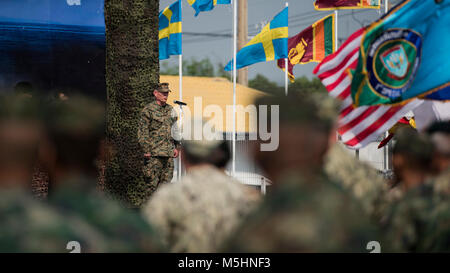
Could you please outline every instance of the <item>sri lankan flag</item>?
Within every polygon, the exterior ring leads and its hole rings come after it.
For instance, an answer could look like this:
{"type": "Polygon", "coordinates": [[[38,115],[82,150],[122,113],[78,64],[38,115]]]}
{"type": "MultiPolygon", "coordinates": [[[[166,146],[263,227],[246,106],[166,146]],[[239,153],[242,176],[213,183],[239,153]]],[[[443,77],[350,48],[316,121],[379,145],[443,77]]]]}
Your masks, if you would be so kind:
{"type": "Polygon", "coordinates": [[[315,0],[314,5],[316,10],[325,10],[346,9],[361,9],[365,8],[380,9],[380,0],[315,0]]]}
{"type": "MultiPolygon", "coordinates": [[[[311,62],[321,62],[325,57],[334,52],[335,44],[335,18],[334,13],[321,19],[302,31],[302,32],[288,39],[288,74],[291,82],[294,82],[295,78],[293,74],[293,67],[297,64],[305,64],[311,62]]],[[[285,59],[278,59],[278,67],[283,70],[285,69],[285,59]]]]}

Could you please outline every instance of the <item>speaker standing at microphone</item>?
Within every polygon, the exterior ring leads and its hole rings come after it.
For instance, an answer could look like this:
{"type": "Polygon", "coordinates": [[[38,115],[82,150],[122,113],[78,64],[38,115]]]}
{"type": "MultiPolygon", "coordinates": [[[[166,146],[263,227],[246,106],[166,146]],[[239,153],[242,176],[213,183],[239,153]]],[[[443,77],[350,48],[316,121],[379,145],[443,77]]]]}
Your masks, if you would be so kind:
{"type": "Polygon", "coordinates": [[[178,157],[180,145],[172,136],[171,128],[177,121],[177,116],[173,114],[175,112],[172,106],[167,103],[168,96],[170,91],[168,83],[160,83],[158,87],[153,92],[155,100],[145,106],[141,113],[138,132],[138,141],[142,149],[144,166],[143,170],[145,179],[133,188],[134,192],[129,192],[129,197],[135,206],[140,207],[149,199],[152,194],[161,184],[168,183],[172,180],[174,169],[174,158],[178,157]]]}

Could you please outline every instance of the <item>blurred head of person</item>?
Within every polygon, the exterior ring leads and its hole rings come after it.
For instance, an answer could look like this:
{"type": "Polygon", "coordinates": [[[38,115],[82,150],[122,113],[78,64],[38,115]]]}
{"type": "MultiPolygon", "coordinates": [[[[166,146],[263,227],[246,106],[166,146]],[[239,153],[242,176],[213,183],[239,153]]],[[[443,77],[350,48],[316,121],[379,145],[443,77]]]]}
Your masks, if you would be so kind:
{"type": "Polygon", "coordinates": [[[187,170],[195,167],[209,165],[223,170],[229,161],[231,156],[230,150],[225,140],[223,140],[223,136],[212,127],[207,127],[213,129],[210,131],[203,130],[208,121],[202,120],[189,120],[187,121],[190,125],[190,133],[183,135],[183,148],[182,152],[183,154],[182,159],[187,170]],[[200,132],[195,133],[195,130],[202,130],[200,132]],[[196,124],[202,125],[197,127],[196,124]],[[201,136],[201,137],[194,138],[196,136],[201,136]]]}
{"type": "Polygon", "coordinates": [[[160,83],[157,88],[153,91],[153,94],[157,103],[162,106],[164,106],[167,102],[167,101],[169,94],[171,91],[169,88],[169,84],[167,83],[160,83]]]}
{"type": "MultiPolygon", "coordinates": [[[[79,95],[75,95],[68,100],[59,100],[49,105],[46,117],[46,128],[49,140],[49,144],[45,158],[46,165],[50,173],[50,180],[49,191],[57,187],[63,182],[72,181],[71,178],[81,177],[95,178],[97,175],[96,161],[100,153],[101,142],[105,135],[105,107],[103,103],[87,97],[79,95]]],[[[82,185],[85,186],[93,187],[96,185],[82,185]]]]}
{"type": "Polygon", "coordinates": [[[270,128],[273,114],[272,110],[276,110],[276,106],[279,106],[279,120],[275,120],[279,125],[279,143],[278,148],[273,151],[261,151],[261,141],[259,140],[252,145],[251,151],[252,155],[256,162],[264,171],[269,178],[277,184],[279,178],[291,172],[296,172],[306,176],[313,176],[322,170],[325,156],[330,146],[336,141],[335,122],[338,115],[338,105],[337,101],[318,91],[313,93],[301,92],[292,92],[288,95],[280,95],[261,97],[255,103],[258,108],[258,112],[259,126],[261,126],[261,120],[264,110],[260,106],[267,106],[268,131],[277,130],[278,128],[270,128]]]}
{"type": "Polygon", "coordinates": [[[29,98],[33,97],[34,90],[33,86],[30,82],[22,81],[20,82],[18,82],[14,87],[14,94],[17,96],[21,97],[25,97],[29,98]]]}
{"type": "Polygon", "coordinates": [[[400,185],[404,190],[408,190],[424,183],[426,179],[431,173],[431,163],[433,155],[433,145],[429,137],[423,134],[419,134],[415,129],[406,127],[399,129],[396,133],[396,142],[393,149],[393,165],[396,183],[400,185]]]}
{"type": "Polygon", "coordinates": [[[44,128],[41,117],[42,109],[35,98],[24,96],[14,94],[0,97],[0,186],[3,188],[13,188],[17,187],[26,188],[30,187],[32,178],[33,168],[37,162],[40,146],[45,139],[44,128]]]}
{"type": "Polygon", "coordinates": [[[449,169],[450,167],[450,121],[440,121],[442,122],[437,122],[433,124],[427,129],[427,133],[430,137],[435,149],[433,154],[432,165],[433,170],[435,174],[439,174],[449,169]]]}

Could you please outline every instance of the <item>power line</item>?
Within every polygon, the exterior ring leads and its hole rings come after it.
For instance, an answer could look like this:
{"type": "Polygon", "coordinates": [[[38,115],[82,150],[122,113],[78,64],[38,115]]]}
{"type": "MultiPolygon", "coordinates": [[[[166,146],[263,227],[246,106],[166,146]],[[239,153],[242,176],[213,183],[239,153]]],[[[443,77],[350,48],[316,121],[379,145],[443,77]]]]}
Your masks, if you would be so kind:
{"type": "MultiPolygon", "coordinates": [[[[201,40],[197,38],[193,39],[190,39],[183,41],[186,44],[190,44],[200,42],[211,42],[233,37],[231,33],[221,34],[219,29],[218,31],[208,32],[203,33],[195,32],[183,32],[183,35],[191,36],[204,37],[213,37],[207,40],[201,40]]],[[[311,19],[324,17],[324,14],[311,14],[312,15],[292,20],[289,26],[290,28],[305,27],[310,25],[316,21],[311,19]]],[[[355,14],[360,14],[370,12],[373,10],[369,10],[365,10],[357,11],[352,11],[352,13],[347,14],[339,15],[339,18],[349,17],[350,16],[354,17],[355,14]]],[[[254,36],[260,32],[259,30],[255,31],[249,32],[249,36],[254,36]]],[[[310,13],[303,13],[298,15],[308,14],[310,13]]]]}

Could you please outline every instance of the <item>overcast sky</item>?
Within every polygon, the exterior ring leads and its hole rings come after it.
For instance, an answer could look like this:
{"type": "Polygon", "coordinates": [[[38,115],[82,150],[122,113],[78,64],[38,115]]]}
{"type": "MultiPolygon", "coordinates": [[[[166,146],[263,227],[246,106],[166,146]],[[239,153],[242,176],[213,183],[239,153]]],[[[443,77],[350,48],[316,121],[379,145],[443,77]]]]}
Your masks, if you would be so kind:
{"type": "MultiPolygon", "coordinates": [[[[194,17],[194,11],[189,5],[186,0],[183,0],[183,32],[226,34],[232,34],[232,5],[217,5],[213,11],[199,13],[198,17],[194,17]]],[[[208,57],[212,62],[217,63],[221,62],[225,64],[232,58],[232,38],[199,36],[195,36],[183,34],[183,58],[189,58],[194,57],[198,59],[208,57]]],[[[298,33],[316,21],[331,13],[330,11],[314,11],[313,0],[292,0],[289,4],[289,35],[292,36],[298,33]]],[[[248,9],[249,35],[253,35],[261,30],[261,23],[270,21],[274,16],[284,8],[286,1],[278,0],[248,0],[248,9]]],[[[341,41],[362,26],[374,21],[382,15],[378,10],[370,9],[361,9],[359,10],[343,10],[339,11],[338,23],[338,36],[341,41]]],[[[276,67],[276,61],[260,63],[249,66],[249,80],[259,73],[264,75],[270,79],[279,83],[284,83],[284,75],[282,71],[276,67]]],[[[294,69],[294,75],[299,76],[305,75],[310,78],[313,77],[312,71],[316,65],[316,62],[304,65],[297,65],[294,69]]],[[[172,66],[177,66],[179,57],[173,56],[169,60],[161,61],[161,64],[168,63],[172,66]]],[[[160,10],[176,1],[174,0],[160,0],[160,10]]]]}

